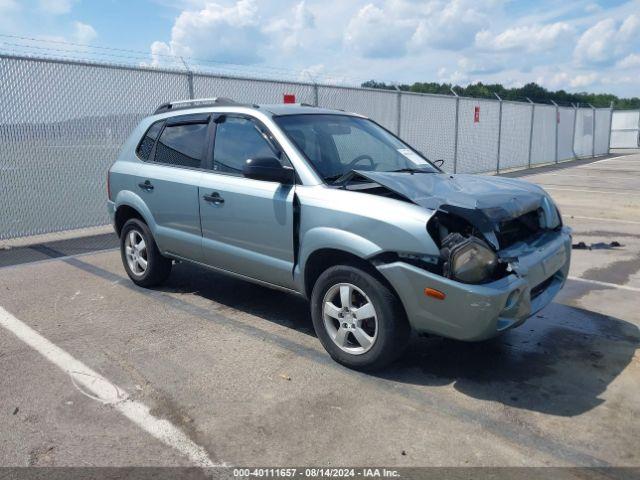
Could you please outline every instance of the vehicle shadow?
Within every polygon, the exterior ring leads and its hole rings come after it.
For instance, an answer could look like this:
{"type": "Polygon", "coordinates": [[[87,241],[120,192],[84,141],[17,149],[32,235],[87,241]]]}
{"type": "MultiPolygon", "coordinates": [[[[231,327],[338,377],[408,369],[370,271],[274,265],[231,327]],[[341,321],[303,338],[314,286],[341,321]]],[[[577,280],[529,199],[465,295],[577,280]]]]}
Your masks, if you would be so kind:
{"type": "Polygon", "coordinates": [[[217,304],[285,326],[309,335],[315,336],[307,302],[301,297],[281,291],[265,287],[200,267],[185,263],[175,264],[168,281],[159,290],[170,292],[189,293],[198,295],[217,304]]]}
{"type": "MultiPolygon", "coordinates": [[[[605,401],[599,397],[632,360],[640,343],[640,331],[635,325],[619,319],[559,303],[553,303],[519,327],[491,340],[478,343],[468,343],[433,336],[413,338],[404,355],[387,369],[370,375],[394,382],[434,387],[452,385],[458,391],[473,398],[497,402],[514,407],[559,416],[575,416],[594,408],[605,401]]],[[[162,290],[196,294],[222,306],[315,336],[306,300],[298,297],[186,264],[178,264],[162,290]]]]}
{"type": "Polygon", "coordinates": [[[390,368],[378,375],[383,378],[404,383],[433,386],[451,384],[457,391],[474,398],[497,402],[514,407],[559,416],[575,416],[590,410],[604,402],[600,396],[633,359],[640,342],[640,332],[636,326],[628,322],[582,309],[557,303],[553,303],[521,326],[491,340],[479,343],[467,343],[436,337],[420,338],[411,343],[405,355],[390,368]]]}

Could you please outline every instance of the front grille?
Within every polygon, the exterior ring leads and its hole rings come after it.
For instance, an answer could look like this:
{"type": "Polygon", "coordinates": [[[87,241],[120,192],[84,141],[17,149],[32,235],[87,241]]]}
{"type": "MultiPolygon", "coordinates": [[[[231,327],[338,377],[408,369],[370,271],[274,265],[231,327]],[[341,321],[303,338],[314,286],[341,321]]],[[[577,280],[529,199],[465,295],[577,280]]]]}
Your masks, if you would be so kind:
{"type": "Polygon", "coordinates": [[[541,230],[540,222],[541,210],[536,210],[527,213],[515,218],[500,223],[499,228],[499,242],[501,248],[506,248],[520,241],[526,241],[537,235],[541,230]]]}

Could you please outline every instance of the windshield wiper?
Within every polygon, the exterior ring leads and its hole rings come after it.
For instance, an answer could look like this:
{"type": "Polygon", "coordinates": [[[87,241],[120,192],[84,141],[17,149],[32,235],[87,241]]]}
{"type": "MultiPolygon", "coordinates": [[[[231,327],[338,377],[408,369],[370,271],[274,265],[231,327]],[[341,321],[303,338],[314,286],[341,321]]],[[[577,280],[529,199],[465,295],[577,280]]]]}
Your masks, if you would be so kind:
{"type": "Polygon", "coordinates": [[[324,180],[332,185],[345,184],[349,182],[356,174],[355,170],[350,170],[345,173],[342,173],[330,176],[324,177],[324,180]]]}
{"type": "Polygon", "coordinates": [[[407,167],[409,168],[404,168],[388,171],[391,173],[436,173],[433,171],[419,168],[415,168],[407,167]]]}

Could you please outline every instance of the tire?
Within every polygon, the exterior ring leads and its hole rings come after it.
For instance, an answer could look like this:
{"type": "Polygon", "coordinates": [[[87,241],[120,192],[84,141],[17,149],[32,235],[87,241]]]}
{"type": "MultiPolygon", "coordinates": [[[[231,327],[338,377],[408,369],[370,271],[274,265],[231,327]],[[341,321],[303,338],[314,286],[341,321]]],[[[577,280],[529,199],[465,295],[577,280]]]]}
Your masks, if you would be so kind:
{"type": "Polygon", "coordinates": [[[315,331],[323,346],[334,360],[347,367],[358,370],[369,371],[380,369],[390,364],[402,354],[408,342],[410,329],[406,316],[398,298],[390,289],[370,274],[356,267],[345,265],[340,265],[329,268],[321,274],[314,285],[311,297],[311,313],[315,331]],[[344,312],[343,291],[350,298],[351,312],[344,312]],[[370,308],[357,311],[369,302],[373,307],[374,317],[367,316],[371,313],[370,308]],[[358,332],[358,325],[368,336],[363,338],[362,332],[358,332]],[[349,292],[349,286],[355,287],[349,292]],[[325,315],[325,309],[330,313],[325,315]]]}
{"type": "Polygon", "coordinates": [[[131,280],[137,285],[144,287],[152,287],[163,283],[170,274],[172,266],[172,260],[162,256],[159,251],[150,230],[146,224],[138,219],[134,218],[127,221],[121,230],[120,241],[121,258],[125,269],[131,280]],[[140,245],[140,240],[144,240],[144,247],[140,250],[133,248],[133,250],[127,250],[133,245],[140,245]],[[138,253],[133,257],[141,259],[140,262],[128,257],[128,251],[138,253]],[[146,269],[141,267],[146,260],[146,269]]]}

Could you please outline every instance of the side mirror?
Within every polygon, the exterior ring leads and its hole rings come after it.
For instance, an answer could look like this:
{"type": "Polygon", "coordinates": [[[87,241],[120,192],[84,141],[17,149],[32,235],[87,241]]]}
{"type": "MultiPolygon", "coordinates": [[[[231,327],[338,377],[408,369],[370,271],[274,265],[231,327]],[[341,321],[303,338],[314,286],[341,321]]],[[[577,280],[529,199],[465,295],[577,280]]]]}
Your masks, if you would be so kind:
{"type": "Polygon", "coordinates": [[[445,162],[445,160],[443,159],[438,159],[433,162],[435,166],[439,167],[438,168],[442,167],[442,166],[445,162]]]}
{"type": "Polygon", "coordinates": [[[243,175],[247,178],[266,181],[277,182],[284,184],[293,184],[295,172],[293,168],[282,166],[279,160],[274,157],[259,157],[261,158],[248,159],[243,168],[243,175]]]}

